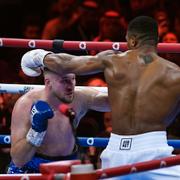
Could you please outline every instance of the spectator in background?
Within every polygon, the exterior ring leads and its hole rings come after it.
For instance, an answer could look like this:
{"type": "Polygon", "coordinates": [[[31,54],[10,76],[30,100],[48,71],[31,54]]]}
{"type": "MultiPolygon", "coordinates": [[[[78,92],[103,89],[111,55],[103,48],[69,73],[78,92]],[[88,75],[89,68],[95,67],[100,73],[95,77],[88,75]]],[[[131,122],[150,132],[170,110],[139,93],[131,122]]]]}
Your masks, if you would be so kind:
{"type": "Polygon", "coordinates": [[[163,35],[162,40],[163,43],[178,43],[178,39],[177,35],[173,32],[167,32],[167,33],[163,35]]]}
{"type": "MultiPolygon", "coordinates": [[[[5,94],[0,94],[0,134],[10,135],[10,130],[11,116],[13,107],[16,101],[20,96],[19,94],[15,94],[3,93],[5,94]]],[[[10,150],[9,146],[5,145],[1,145],[0,150],[0,173],[5,173],[7,172],[7,168],[11,158],[10,157],[10,150]]]]}
{"type": "Polygon", "coordinates": [[[174,25],[175,26],[173,26],[179,40],[180,38],[180,13],[178,10],[176,14],[175,13],[174,25]]]}
{"type": "Polygon", "coordinates": [[[142,14],[143,7],[142,9],[143,5],[142,7],[143,0],[131,0],[129,1],[130,5],[130,8],[132,12],[132,16],[136,16],[140,14],[141,12],[142,14]]]}
{"type": "Polygon", "coordinates": [[[68,40],[78,40],[76,39],[77,35],[77,21],[79,18],[79,14],[77,10],[77,1],[75,0],[58,0],[57,3],[57,5],[59,13],[58,17],[56,17],[47,21],[43,30],[42,37],[42,39],[54,39],[58,38],[68,40]]]}
{"type": "Polygon", "coordinates": [[[90,0],[85,0],[80,4],[79,9],[80,16],[79,19],[78,24],[77,26],[80,38],[79,40],[83,40],[86,41],[91,40],[96,36],[97,36],[98,29],[99,13],[99,6],[96,1],[90,0]]]}
{"type": "Polygon", "coordinates": [[[28,16],[24,18],[24,21],[22,25],[22,37],[26,39],[39,39],[41,38],[42,30],[42,23],[39,17],[37,16],[28,16]]]}
{"type": "MultiPolygon", "coordinates": [[[[19,60],[21,59],[23,53],[24,54],[27,50],[27,48],[8,48],[7,51],[6,56],[7,70],[4,69],[5,73],[8,78],[8,82],[7,83],[11,82],[12,83],[33,83],[33,81],[32,80],[36,78],[34,78],[28,77],[23,74],[19,64],[19,60]],[[7,76],[7,74],[10,70],[9,76],[7,76]],[[24,76],[23,78],[21,77],[24,76]]],[[[35,15],[30,15],[28,16],[23,17],[23,20],[21,26],[21,37],[19,38],[28,39],[41,39],[42,27],[43,22],[39,19],[41,18],[35,15]]],[[[36,84],[38,83],[36,79],[36,84]]]]}
{"type": "Polygon", "coordinates": [[[118,0],[96,0],[99,5],[100,11],[101,15],[102,14],[106,11],[110,9],[112,9],[116,11],[120,11],[121,9],[121,2],[118,0]]]}
{"type": "Polygon", "coordinates": [[[127,24],[123,16],[121,16],[119,12],[112,10],[108,10],[110,11],[106,11],[100,19],[99,26],[99,35],[92,41],[113,41],[117,42],[124,41],[126,29],[127,28],[127,24]]]}
{"type": "MultiPolygon", "coordinates": [[[[177,35],[173,32],[169,32],[165,33],[162,37],[162,43],[178,43],[179,41],[177,35]]],[[[170,61],[175,63],[180,66],[180,62],[179,53],[163,53],[162,56],[163,57],[166,59],[168,59],[170,61]]]]}
{"type": "Polygon", "coordinates": [[[152,16],[152,12],[157,8],[158,0],[130,0],[129,3],[129,9],[130,9],[126,14],[128,21],[137,16],[141,15],[145,15],[152,16]]]}
{"type": "Polygon", "coordinates": [[[154,13],[154,17],[158,24],[158,28],[159,38],[161,42],[162,40],[163,35],[167,33],[170,29],[169,22],[170,24],[170,21],[168,17],[168,15],[166,11],[161,9],[157,9],[154,13]]]}
{"type": "MultiPolygon", "coordinates": [[[[108,11],[106,11],[100,19],[99,24],[99,32],[98,36],[93,39],[93,41],[97,41],[112,42],[121,42],[125,41],[125,34],[127,26],[127,23],[123,15],[122,17],[118,11],[110,10],[108,11]]],[[[98,52],[94,50],[93,50],[89,52],[92,55],[94,55],[98,52]]]]}
{"type": "MultiPolygon", "coordinates": [[[[43,22],[41,22],[40,18],[38,16],[32,15],[30,16],[25,17],[23,22],[22,29],[22,38],[29,39],[41,39],[42,30],[42,26],[43,22]]],[[[18,67],[17,68],[16,67],[17,71],[18,80],[17,78],[18,83],[25,84],[43,84],[43,82],[42,77],[38,77],[34,78],[35,77],[29,77],[25,75],[22,71],[20,67],[18,67]]],[[[16,61],[18,62],[22,55],[24,53],[28,50],[26,49],[21,49],[17,49],[14,53],[15,53],[14,57],[15,56],[17,60],[16,61]]],[[[19,66],[19,64],[17,65],[19,66]]]]}
{"type": "Polygon", "coordinates": [[[101,78],[97,77],[94,77],[90,79],[86,82],[87,87],[88,86],[101,87],[106,87],[107,85],[105,81],[101,78]]]}

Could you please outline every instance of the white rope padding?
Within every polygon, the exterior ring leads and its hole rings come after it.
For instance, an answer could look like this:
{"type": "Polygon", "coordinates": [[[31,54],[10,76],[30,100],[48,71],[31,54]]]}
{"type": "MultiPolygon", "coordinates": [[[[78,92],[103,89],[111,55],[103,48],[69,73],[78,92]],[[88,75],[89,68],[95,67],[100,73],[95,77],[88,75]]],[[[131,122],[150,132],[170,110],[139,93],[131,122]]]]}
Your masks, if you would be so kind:
{"type": "MultiPolygon", "coordinates": [[[[17,94],[15,93],[23,94],[27,92],[32,89],[37,88],[39,89],[42,88],[40,89],[44,88],[44,85],[36,85],[20,84],[6,84],[0,83],[0,93],[10,93],[17,94]]],[[[92,88],[104,93],[107,93],[107,87],[99,87],[83,86],[76,86],[75,89],[81,88],[80,89],[92,88]]]]}

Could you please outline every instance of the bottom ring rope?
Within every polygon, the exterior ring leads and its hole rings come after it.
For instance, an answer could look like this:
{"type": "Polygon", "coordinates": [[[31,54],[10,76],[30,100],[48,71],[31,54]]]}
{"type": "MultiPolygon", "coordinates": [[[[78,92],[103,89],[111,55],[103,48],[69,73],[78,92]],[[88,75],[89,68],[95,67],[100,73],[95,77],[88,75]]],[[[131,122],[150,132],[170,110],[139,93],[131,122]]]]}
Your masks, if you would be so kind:
{"type": "Polygon", "coordinates": [[[113,177],[117,176],[130,174],[145,171],[152,170],[161,168],[168,167],[176,165],[180,165],[180,155],[178,155],[176,156],[168,157],[160,159],[148,161],[138,163],[130,164],[132,165],[127,165],[111,168],[104,169],[100,169],[96,170],[97,178],[97,179],[102,178],[100,179],[106,178],[113,177]]]}
{"type": "MultiPolygon", "coordinates": [[[[96,175],[96,180],[100,178],[102,179],[107,178],[124,175],[151,170],[168,167],[180,164],[180,155],[175,156],[169,157],[148,161],[138,163],[130,164],[132,165],[127,165],[116,167],[104,169],[99,169],[95,171],[96,175]]],[[[55,171],[54,172],[53,174],[47,174],[43,175],[39,174],[29,174],[23,175],[25,174],[13,175],[0,175],[0,180],[10,180],[8,179],[15,180],[36,180],[34,179],[43,180],[51,180],[56,179],[57,175],[55,171]]],[[[68,179],[73,180],[71,177],[67,178],[67,174],[64,176],[62,176],[62,179],[68,179]]],[[[49,163],[46,163],[47,167],[49,163]]],[[[53,169],[53,167],[51,164],[51,168],[53,169]]]]}
{"type": "Polygon", "coordinates": [[[0,180],[53,180],[54,178],[55,177],[51,174],[44,175],[40,174],[8,174],[10,175],[6,174],[1,174],[0,176],[0,180]]]}

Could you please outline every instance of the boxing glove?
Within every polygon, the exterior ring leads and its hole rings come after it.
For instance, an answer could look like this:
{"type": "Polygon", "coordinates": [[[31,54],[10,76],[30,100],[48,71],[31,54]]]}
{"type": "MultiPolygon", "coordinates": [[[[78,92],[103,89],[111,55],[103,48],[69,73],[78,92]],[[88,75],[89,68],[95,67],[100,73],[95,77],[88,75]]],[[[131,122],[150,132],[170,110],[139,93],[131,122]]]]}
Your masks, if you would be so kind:
{"type": "Polygon", "coordinates": [[[39,147],[42,143],[43,140],[46,133],[47,128],[48,124],[48,119],[52,118],[54,115],[53,111],[49,105],[44,101],[39,100],[32,105],[30,114],[31,118],[31,127],[28,132],[26,136],[27,141],[33,145],[39,147]]]}
{"type": "Polygon", "coordinates": [[[39,76],[41,73],[41,67],[44,67],[43,60],[46,55],[51,53],[53,52],[42,50],[44,49],[36,49],[34,50],[28,51],[28,52],[24,54],[21,60],[21,67],[23,72],[27,75],[33,77],[39,76]]]}

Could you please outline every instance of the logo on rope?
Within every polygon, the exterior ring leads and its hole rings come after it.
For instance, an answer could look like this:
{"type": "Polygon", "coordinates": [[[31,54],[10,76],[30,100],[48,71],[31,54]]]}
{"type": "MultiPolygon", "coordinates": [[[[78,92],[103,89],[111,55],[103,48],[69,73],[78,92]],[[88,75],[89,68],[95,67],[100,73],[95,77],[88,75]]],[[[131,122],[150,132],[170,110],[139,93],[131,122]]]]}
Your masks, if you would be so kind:
{"type": "Polygon", "coordinates": [[[36,47],[36,43],[35,40],[31,40],[28,42],[28,46],[31,48],[35,48],[36,47]]]}
{"type": "Polygon", "coordinates": [[[3,46],[3,41],[4,40],[0,39],[0,46],[3,46]]]}
{"type": "Polygon", "coordinates": [[[29,176],[25,175],[26,176],[22,176],[20,180],[29,180],[30,179],[29,176]]]}
{"type": "Polygon", "coordinates": [[[113,43],[112,46],[113,50],[120,50],[120,44],[117,42],[113,43]]]}
{"type": "Polygon", "coordinates": [[[108,175],[104,172],[103,172],[100,178],[106,178],[107,176],[108,175]]]}
{"type": "Polygon", "coordinates": [[[80,42],[79,44],[79,48],[85,50],[86,48],[86,42],[80,42]]]}
{"type": "Polygon", "coordinates": [[[94,144],[94,138],[88,138],[87,140],[87,144],[91,146],[94,144]]]}
{"type": "Polygon", "coordinates": [[[130,150],[131,149],[132,139],[133,138],[122,138],[120,144],[120,150],[130,150]]]}
{"type": "Polygon", "coordinates": [[[133,166],[130,171],[132,173],[133,173],[137,172],[137,168],[133,166]]]}
{"type": "Polygon", "coordinates": [[[10,136],[5,136],[4,139],[4,143],[9,144],[10,144],[10,136]]]}
{"type": "Polygon", "coordinates": [[[166,162],[162,160],[160,163],[160,167],[163,168],[161,167],[166,167],[167,163],[166,162]]]}

